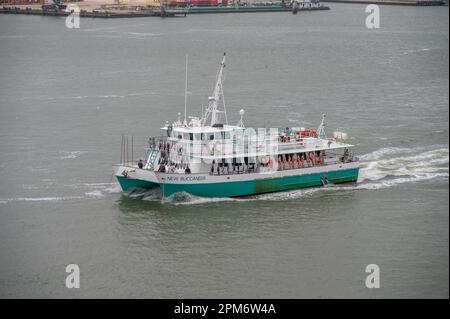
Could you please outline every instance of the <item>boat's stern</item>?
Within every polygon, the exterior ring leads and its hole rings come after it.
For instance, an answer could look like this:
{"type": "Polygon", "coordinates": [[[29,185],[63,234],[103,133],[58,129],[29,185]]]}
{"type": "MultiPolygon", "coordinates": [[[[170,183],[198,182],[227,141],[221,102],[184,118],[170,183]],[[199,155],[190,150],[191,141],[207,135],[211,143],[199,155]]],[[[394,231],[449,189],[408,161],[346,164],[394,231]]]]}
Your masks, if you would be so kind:
{"type": "Polygon", "coordinates": [[[155,174],[152,170],[143,169],[137,168],[139,167],[121,165],[117,164],[118,165],[113,165],[114,174],[122,190],[125,191],[136,188],[146,189],[150,189],[160,185],[159,184],[155,174]]]}

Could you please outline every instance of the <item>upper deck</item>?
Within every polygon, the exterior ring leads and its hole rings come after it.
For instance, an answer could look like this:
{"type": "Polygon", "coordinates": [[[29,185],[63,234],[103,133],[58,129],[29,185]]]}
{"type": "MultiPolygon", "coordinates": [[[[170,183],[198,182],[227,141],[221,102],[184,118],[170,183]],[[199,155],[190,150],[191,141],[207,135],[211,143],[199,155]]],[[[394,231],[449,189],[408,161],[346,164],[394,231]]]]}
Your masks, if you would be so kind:
{"type": "Polygon", "coordinates": [[[171,126],[166,126],[160,129],[165,131],[167,136],[164,140],[170,144],[170,147],[176,150],[189,150],[192,158],[209,160],[224,159],[240,157],[252,157],[298,153],[326,150],[335,150],[355,147],[347,142],[334,138],[318,137],[317,131],[313,130],[307,130],[303,128],[276,128],[266,129],[264,128],[256,129],[230,125],[210,126],[192,126],[176,125],[171,126]]]}

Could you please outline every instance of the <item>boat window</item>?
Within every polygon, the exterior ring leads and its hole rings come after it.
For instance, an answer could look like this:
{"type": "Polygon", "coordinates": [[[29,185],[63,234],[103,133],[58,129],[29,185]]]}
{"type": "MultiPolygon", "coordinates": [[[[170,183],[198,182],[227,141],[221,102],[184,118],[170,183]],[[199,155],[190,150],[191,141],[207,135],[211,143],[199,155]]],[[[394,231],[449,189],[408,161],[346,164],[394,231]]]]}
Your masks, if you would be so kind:
{"type": "Polygon", "coordinates": [[[209,134],[209,140],[214,140],[214,134],[209,134]]]}
{"type": "Polygon", "coordinates": [[[223,132],[216,132],[215,135],[215,140],[221,140],[222,138],[222,134],[221,133],[223,132]]]}
{"type": "Polygon", "coordinates": [[[201,140],[202,136],[202,134],[200,133],[195,133],[194,135],[194,139],[198,141],[201,140]]]}
{"type": "Polygon", "coordinates": [[[189,133],[183,133],[183,139],[188,140],[189,140],[189,133]]]}
{"type": "Polygon", "coordinates": [[[230,139],[230,132],[225,132],[225,133],[224,136],[225,134],[225,139],[230,139]]]}
{"type": "Polygon", "coordinates": [[[195,138],[193,138],[193,133],[189,133],[189,138],[191,141],[195,138]]]}

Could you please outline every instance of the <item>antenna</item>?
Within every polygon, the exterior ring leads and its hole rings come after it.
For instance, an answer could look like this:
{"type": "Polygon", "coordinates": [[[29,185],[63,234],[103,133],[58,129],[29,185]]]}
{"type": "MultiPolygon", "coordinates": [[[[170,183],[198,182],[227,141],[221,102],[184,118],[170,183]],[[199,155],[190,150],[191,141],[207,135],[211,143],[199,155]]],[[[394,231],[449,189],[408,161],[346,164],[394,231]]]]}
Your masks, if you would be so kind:
{"type": "Polygon", "coordinates": [[[322,120],[320,125],[319,126],[317,130],[317,133],[318,137],[322,139],[326,139],[325,126],[325,119],[326,115],[324,113],[322,116],[322,120]]]}
{"type": "Polygon", "coordinates": [[[244,128],[245,128],[244,121],[243,123],[243,118],[245,114],[245,110],[243,109],[241,109],[239,113],[240,113],[240,120],[237,125],[238,126],[244,128]]]}
{"type": "Polygon", "coordinates": [[[187,94],[188,76],[188,55],[186,55],[186,65],[185,82],[185,97],[184,114],[184,120],[183,125],[187,126],[187,94]]]}
{"type": "Polygon", "coordinates": [[[219,120],[219,113],[225,113],[225,119],[226,117],[226,110],[224,104],[224,110],[222,111],[218,109],[218,104],[221,99],[224,100],[223,96],[222,81],[223,71],[225,64],[226,53],[224,53],[219,72],[218,71],[216,82],[213,93],[208,99],[208,105],[202,117],[202,125],[206,125],[205,124],[209,116],[211,116],[211,126],[214,126],[219,120]]]}

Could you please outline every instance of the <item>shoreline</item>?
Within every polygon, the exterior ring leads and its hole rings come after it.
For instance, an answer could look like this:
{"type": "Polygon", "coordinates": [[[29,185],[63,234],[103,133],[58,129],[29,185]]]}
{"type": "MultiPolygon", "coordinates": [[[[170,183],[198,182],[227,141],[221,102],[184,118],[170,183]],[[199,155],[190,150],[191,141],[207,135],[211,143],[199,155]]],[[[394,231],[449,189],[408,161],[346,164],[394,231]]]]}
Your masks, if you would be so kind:
{"type": "Polygon", "coordinates": [[[405,0],[324,0],[320,2],[327,3],[334,3],[357,4],[366,4],[387,5],[408,6],[445,6],[446,2],[442,0],[415,0],[411,1],[405,0]]]}
{"type": "MultiPolygon", "coordinates": [[[[138,10],[126,10],[102,9],[91,7],[82,7],[80,13],[80,17],[101,18],[124,18],[147,17],[185,17],[190,14],[209,14],[242,13],[273,12],[291,12],[292,8],[279,5],[263,5],[257,6],[222,7],[220,6],[214,7],[190,7],[189,9],[172,7],[162,9],[158,6],[149,7],[138,10]]],[[[446,2],[442,0],[347,0],[324,0],[323,3],[365,4],[409,6],[447,6],[446,2]]],[[[71,13],[64,10],[43,10],[40,6],[34,5],[16,5],[14,6],[6,6],[0,7],[0,14],[15,14],[30,15],[53,16],[67,16],[71,13]]],[[[318,7],[304,8],[298,8],[298,11],[313,11],[330,10],[330,8],[322,5],[318,7]]]]}
{"type": "MultiPolygon", "coordinates": [[[[183,8],[166,8],[163,10],[159,7],[148,8],[134,11],[128,10],[97,10],[93,9],[89,10],[85,10],[81,9],[80,13],[80,17],[100,18],[124,18],[147,17],[185,17],[190,14],[215,14],[238,13],[278,12],[291,12],[292,8],[273,5],[274,6],[259,6],[251,7],[243,6],[238,8],[232,7],[192,7],[187,10],[183,8]]],[[[43,10],[39,7],[19,6],[4,6],[0,8],[0,13],[7,14],[37,15],[46,16],[67,16],[71,13],[64,10],[43,10]]],[[[300,8],[296,11],[315,11],[330,10],[330,8],[326,6],[318,6],[320,7],[300,8]]]]}

